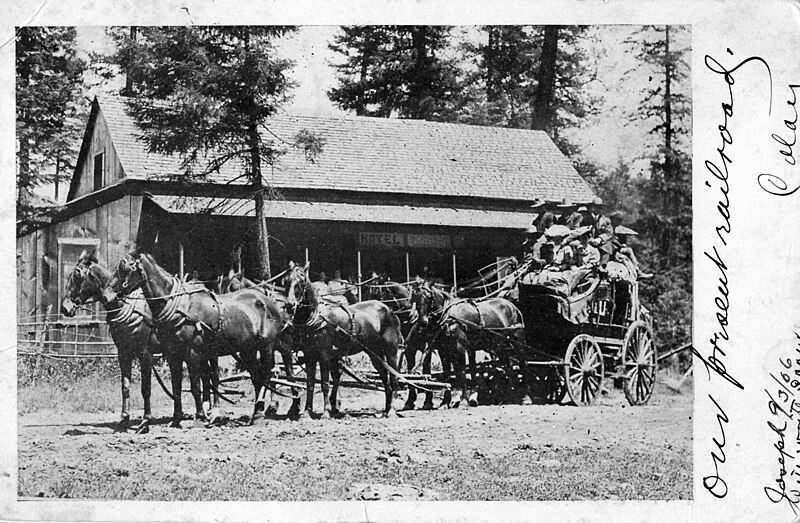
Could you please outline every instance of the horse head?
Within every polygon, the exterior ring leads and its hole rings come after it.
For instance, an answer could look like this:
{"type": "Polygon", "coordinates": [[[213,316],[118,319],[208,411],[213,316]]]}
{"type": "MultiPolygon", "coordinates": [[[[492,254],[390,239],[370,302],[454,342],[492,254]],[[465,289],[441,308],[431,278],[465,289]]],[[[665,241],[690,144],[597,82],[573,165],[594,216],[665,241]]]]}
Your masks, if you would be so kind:
{"type": "Polygon", "coordinates": [[[116,270],[104,290],[100,301],[105,305],[123,296],[127,296],[135,290],[143,285],[146,280],[139,257],[136,257],[130,254],[126,254],[119,262],[116,270]]]}
{"type": "Polygon", "coordinates": [[[302,266],[296,264],[292,261],[290,261],[288,272],[284,279],[284,285],[287,295],[286,300],[287,310],[290,314],[294,314],[300,305],[313,305],[315,308],[318,302],[316,292],[311,284],[309,276],[309,262],[302,266]]]}
{"type": "Polygon", "coordinates": [[[80,306],[100,299],[104,287],[110,276],[105,268],[100,265],[94,251],[90,252],[84,251],[80,256],[76,265],[68,277],[65,292],[66,296],[62,302],[61,310],[65,316],[73,317],[80,306]]]}

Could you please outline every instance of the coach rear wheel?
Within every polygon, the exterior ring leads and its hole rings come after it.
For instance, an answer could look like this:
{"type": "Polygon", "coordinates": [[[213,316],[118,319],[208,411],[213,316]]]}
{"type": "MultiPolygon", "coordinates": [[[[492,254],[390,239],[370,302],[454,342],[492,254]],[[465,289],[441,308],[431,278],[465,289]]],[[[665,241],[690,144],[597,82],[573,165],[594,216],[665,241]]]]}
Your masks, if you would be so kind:
{"type": "Polygon", "coordinates": [[[599,395],[601,389],[604,372],[603,356],[598,345],[590,335],[582,334],[572,339],[567,350],[564,367],[564,375],[566,379],[566,388],[571,400],[578,406],[587,406],[593,404],[599,395]]]}
{"type": "Polygon", "coordinates": [[[623,344],[624,391],[630,405],[642,405],[648,402],[652,395],[655,386],[657,365],[655,347],[652,334],[647,324],[642,321],[635,321],[628,329],[624,338],[623,344]]]}

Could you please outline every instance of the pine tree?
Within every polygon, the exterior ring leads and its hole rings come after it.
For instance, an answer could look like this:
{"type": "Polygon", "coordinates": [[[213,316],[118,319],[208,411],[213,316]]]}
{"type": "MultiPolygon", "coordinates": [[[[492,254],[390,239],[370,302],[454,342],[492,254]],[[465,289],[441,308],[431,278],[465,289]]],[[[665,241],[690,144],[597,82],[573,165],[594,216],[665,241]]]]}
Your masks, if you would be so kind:
{"type": "Polygon", "coordinates": [[[17,219],[28,217],[36,211],[36,203],[33,192],[39,186],[65,180],[71,175],[72,161],[77,156],[76,145],[79,140],[83,114],[81,109],[82,75],[86,67],[84,61],[77,57],[75,28],[59,27],[37,27],[25,26],[17,31],[16,77],[17,171],[17,219]]]}
{"type": "Polygon", "coordinates": [[[450,104],[455,97],[457,88],[455,67],[452,61],[439,56],[448,45],[450,28],[442,26],[370,26],[366,27],[343,27],[329,48],[346,58],[345,62],[335,66],[338,72],[338,86],[327,94],[341,109],[354,110],[360,115],[422,119],[443,121],[449,118],[450,104]]]}
{"type": "Polygon", "coordinates": [[[256,216],[256,249],[259,265],[257,277],[266,279],[271,276],[267,225],[264,212],[265,200],[274,197],[274,191],[264,179],[263,169],[276,163],[289,146],[302,147],[309,156],[321,152],[322,141],[306,130],[293,137],[277,137],[268,131],[270,118],[287,99],[292,85],[285,73],[293,63],[275,56],[273,40],[289,32],[292,28],[239,26],[235,27],[140,27],[137,32],[119,31],[114,33],[120,48],[114,60],[135,80],[129,87],[137,96],[130,99],[129,107],[151,151],[182,156],[184,169],[181,180],[188,183],[204,179],[227,162],[238,161],[244,165],[242,176],[251,187],[256,216]]]}

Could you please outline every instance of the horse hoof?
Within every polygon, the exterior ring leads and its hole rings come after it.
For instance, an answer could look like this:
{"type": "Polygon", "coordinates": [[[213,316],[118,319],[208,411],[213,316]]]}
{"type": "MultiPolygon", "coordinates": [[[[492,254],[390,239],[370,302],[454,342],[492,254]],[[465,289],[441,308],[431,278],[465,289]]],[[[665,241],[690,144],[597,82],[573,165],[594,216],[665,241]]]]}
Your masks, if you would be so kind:
{"type": "Polygon", "coordinates": [[[142,421],[140,425],[136,428],[135,433],[138,434],[145,434],[149,433],[150,427],[150,420],[147,420],[147,419],[142,421]]]}
{"type": "Polygon", "coordinates": [[[458,400],[452,401],[449,403],[448,408],[452,409],[456,409],[460,408],[461,404],[461,400],[459,398],[458,400]]]}
{"type": "Polygon", "coordinates": [[[180,429],[181,427],[181,421],[179,420],[173,420],[170,424],[169,426],[172,428],[176,428],[180,429]]]}
{"type": "Polygon", "coordinates": [[[521,405],[525,406],[529,406],[533,404],[533,402],[530,397],[530,396],[526,394],[522,399],[521,401],[521,405]]]}
{"type": "Polygon", "coordinates": [[[431,410],[434,410],[434,406],[432,401],[427,401],[423,404],[422,409],[423,410],[427,411],[431,410]]]}
{"type": "Polygon", "coordinates": [[[476,407],[479,405],[477,392],[472,392],[468,397],[468,405],[471,407],[476,407]]]}
{"type": "Polygon", "coordinates": [[[311,412],[307,410],[305,410],[299,414],[297,418],[297,421],[307,421],[312,420],[311,412]]]}
{"type": "Polygon", "coordinates": [[[276,403],[270,403],[266,409],[265,414],[265,416],[274,416],[277,414],[278,410],[278,404],[276,403]]]}
{"type": "Polygon", "coordinates": [[[406,411],[410,411],[415,410],[415,406],[414,402],[406,402],[403,406],[401,410],[406,411]]]}
{"type": "Polygon", "coordinates": [[[393,409],[390,410],[383,413],[382,418],[385,419],[397,418],[398,416],[397,412],[393,409]]]}

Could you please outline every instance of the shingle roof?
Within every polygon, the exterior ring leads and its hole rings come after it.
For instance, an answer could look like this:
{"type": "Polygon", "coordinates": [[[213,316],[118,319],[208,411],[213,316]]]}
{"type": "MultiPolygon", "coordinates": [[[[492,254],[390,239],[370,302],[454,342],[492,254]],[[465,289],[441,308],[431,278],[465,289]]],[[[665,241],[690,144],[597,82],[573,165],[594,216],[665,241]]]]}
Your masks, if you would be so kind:
{"type": "MultiPolygon", "coordinates": [[[[577,202],[590,201],[594,196],[592,190],[544,132],[538,131],[429,122],[425,121],[361,117],[338,118],[280,115],[269,121],[269,131],[288,141],[299,131],[306,129],[325,139],[324,150],[314,163],[308,162],[300,151],[292,150],[280,159],[273,173],[264,170],[266,177],[275,188],[306,188],[448,196],[478,197],[528,201],[536,197],[548,200],[570,199],[577,202]]],[[[123,98],[105,97],[98,100],[127,178],[143,179],[160,178],[181,173],[180,160],[176,157],[147,153],[132,118],[126,114],[123,98]]],[[[230,165],[214,176],[213,181],[225,182],[242,173],[240,166],[230,165]]]]}
{"type": "MultiPolygon", "coordinates": [[[[383,205],[275,200],[267,202],[264,215],[269,218],[386,223],[409,225],[432,224],[457,227],[511,229],[524,229],[530,224],[532,217],[531,212],[521,212],[404,205],[383,205]]],[[[179,214],[193,214],[205,212],[216,215],[251,217],[255,216],[253,199],[198,197],[188,197],[161,195],[154,195],[150,197],[159,207],[169,212],[179,214]]]]}

